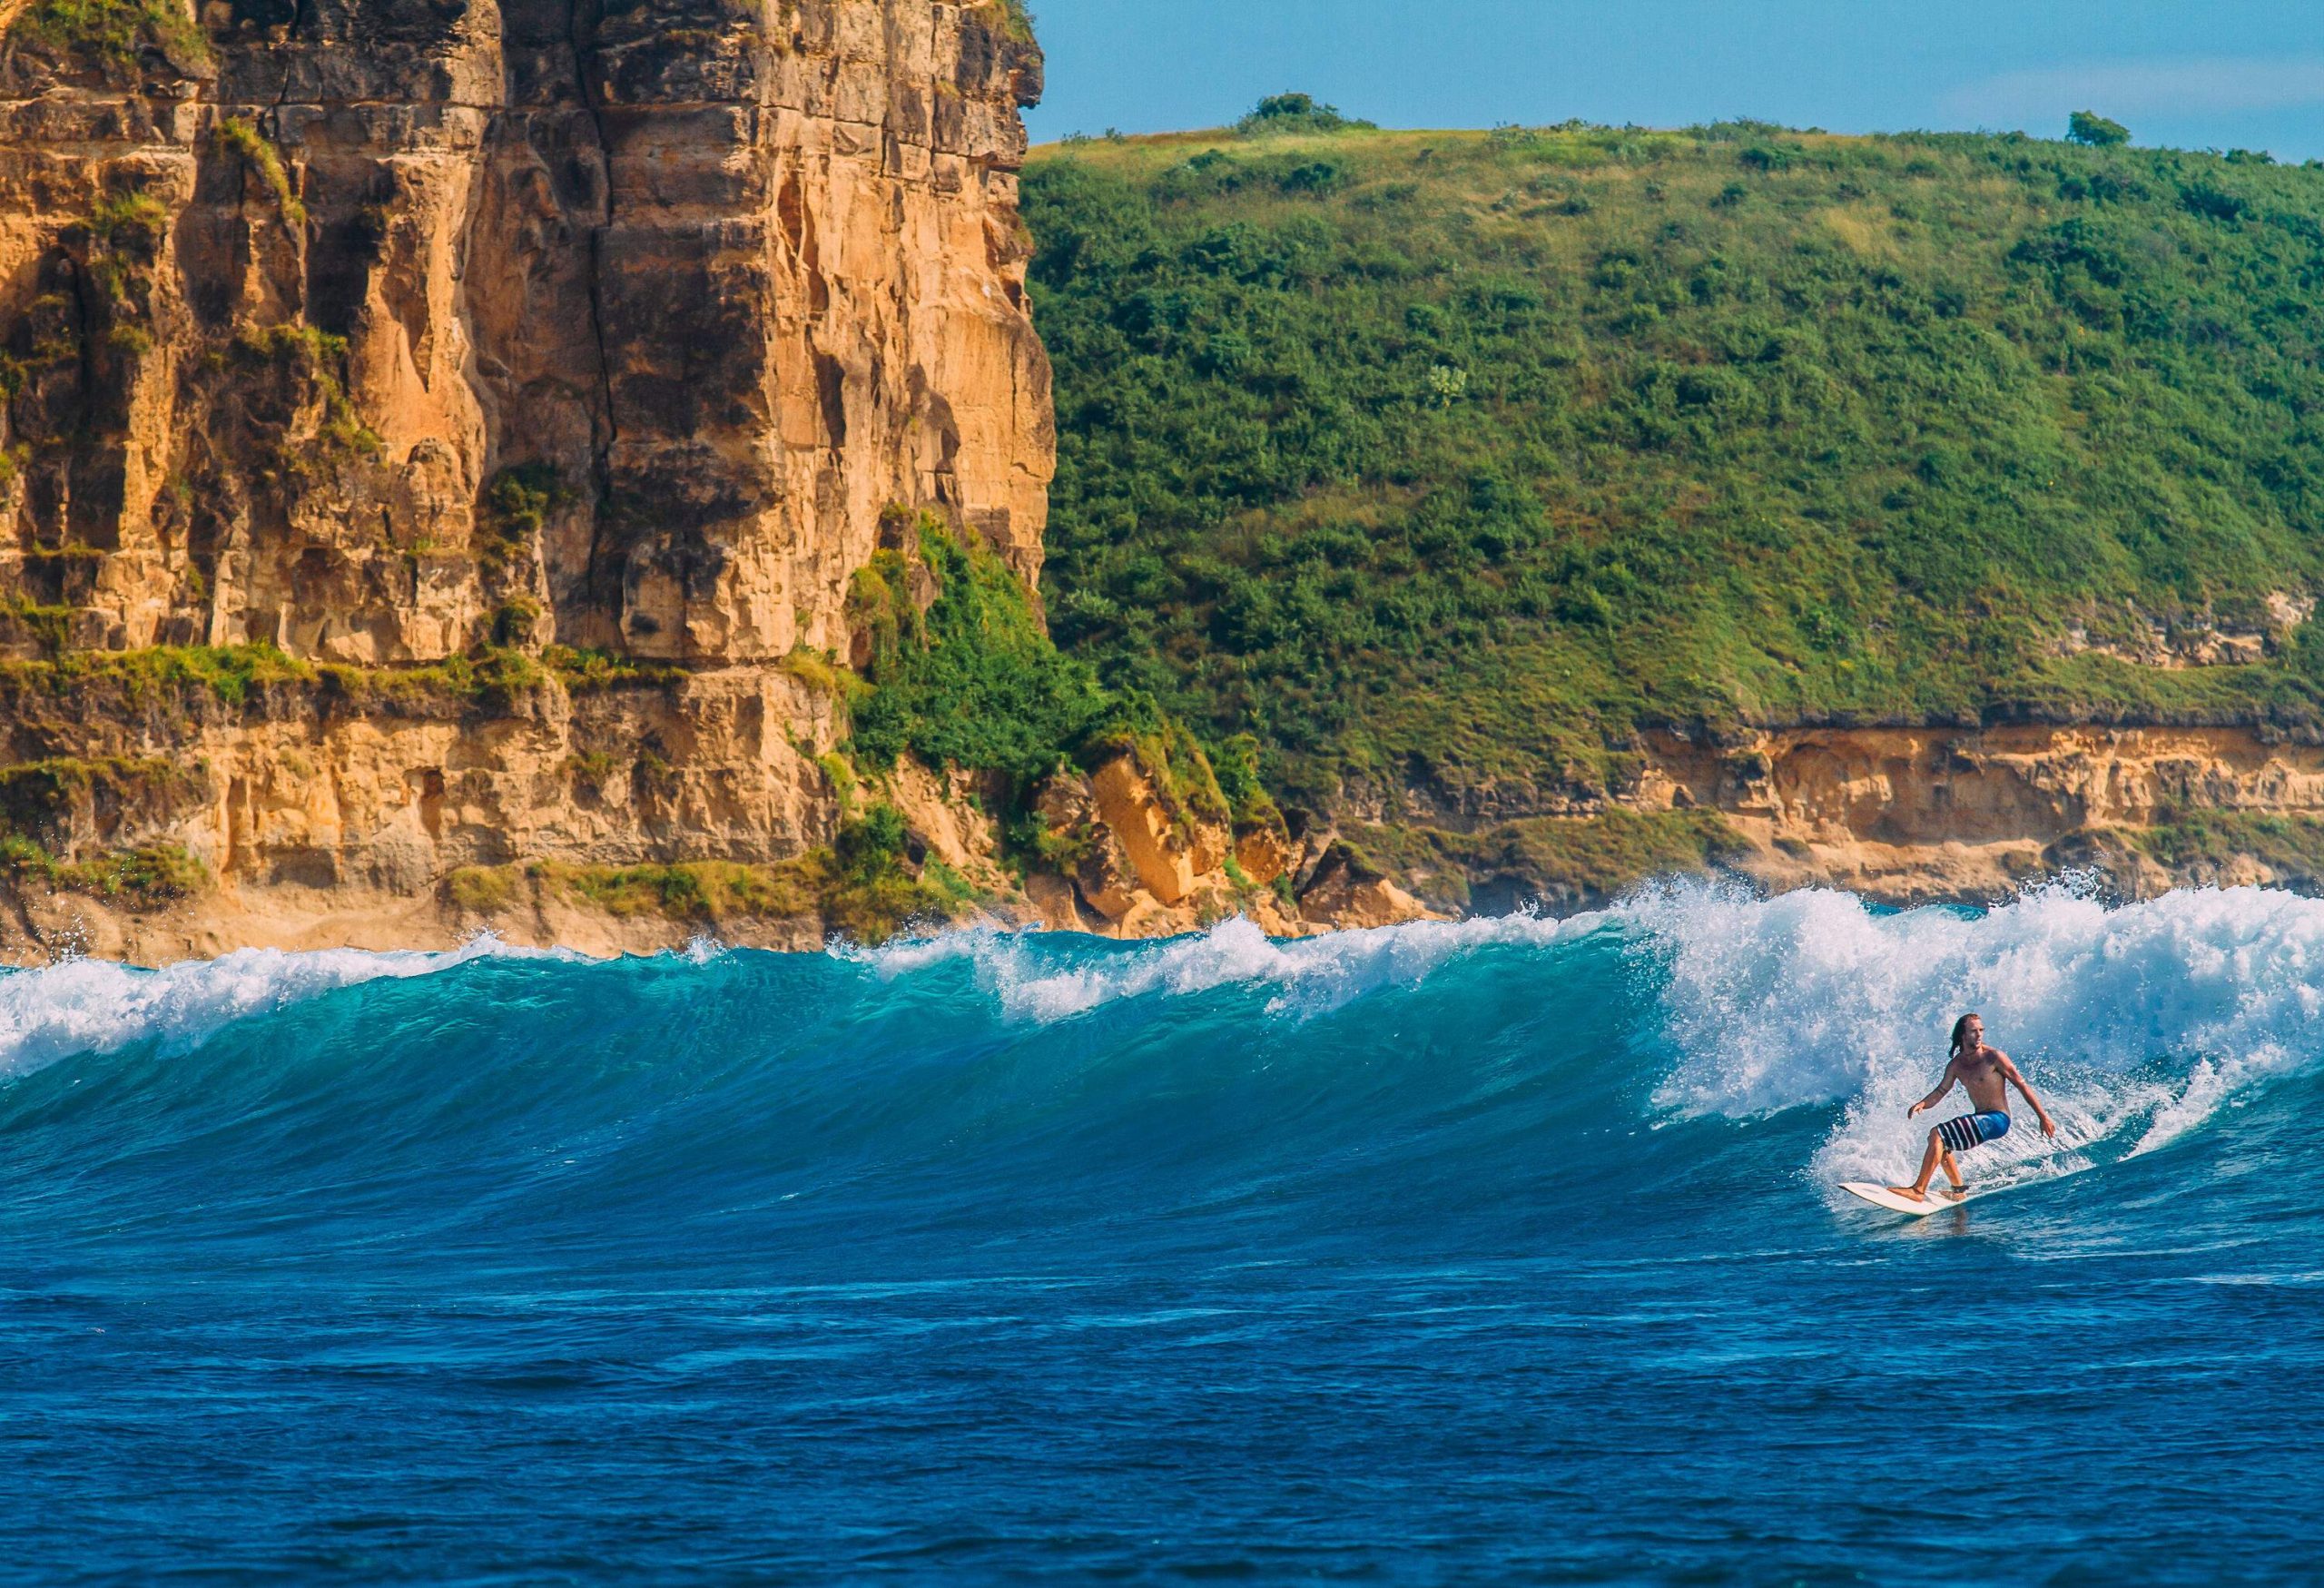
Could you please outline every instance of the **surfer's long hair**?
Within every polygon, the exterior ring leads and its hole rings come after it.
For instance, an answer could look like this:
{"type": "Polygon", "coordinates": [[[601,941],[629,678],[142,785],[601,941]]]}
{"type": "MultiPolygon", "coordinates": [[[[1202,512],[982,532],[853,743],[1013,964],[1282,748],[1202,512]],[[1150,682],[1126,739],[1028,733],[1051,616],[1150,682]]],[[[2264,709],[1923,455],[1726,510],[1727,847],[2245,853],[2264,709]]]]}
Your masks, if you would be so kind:
{"type": "Polygon", "coordinates": [[[1964,1046],[1965,1029],[1969,1021],[1981,1018],[1974,1011],[1959,1017],[1952,1030],[1948,1060],[1959,1057],[1964,1046]]]}

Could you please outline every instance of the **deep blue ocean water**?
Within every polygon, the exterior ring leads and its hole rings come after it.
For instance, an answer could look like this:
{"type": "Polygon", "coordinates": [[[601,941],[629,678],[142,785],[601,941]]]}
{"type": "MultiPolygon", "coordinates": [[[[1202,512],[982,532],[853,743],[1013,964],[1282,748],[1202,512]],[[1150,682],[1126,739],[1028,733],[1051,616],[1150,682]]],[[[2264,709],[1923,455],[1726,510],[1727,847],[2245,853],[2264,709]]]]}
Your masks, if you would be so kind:
{"type": "Polygon", "coordinates": [[[970,933],[864,954],[718,952],[601,963],[477,944],[457,954],[246,953],[152,973],[82,962],[0,978],[0,1577],[55,1582],[1249,1581],[2127,1583],[2313,1581],[2324,1558],[2313,1445],[2324,1418],[2324,1157],[2310,1143],[2324,1078],[2324,904],[2267,891],[2194,892],[2117,908],[2055,889],[1989,912],[1871,912],[1843,893],[1756,900],[1699,887],[1561,923],[1515,917],[1272,943],[1241,922],[1161,945],[970,933]],[[1942,1067],[1946,1026],[1971,1007],[2045,1093],[2064,1130],[2045,1145],[2030,1123],[1964,1161],[1999,1194],[1916,1222],[1856,1206],[1832,1181],[1909,1172],[1925,1124],[1902,1114],[1942,1067]]]}

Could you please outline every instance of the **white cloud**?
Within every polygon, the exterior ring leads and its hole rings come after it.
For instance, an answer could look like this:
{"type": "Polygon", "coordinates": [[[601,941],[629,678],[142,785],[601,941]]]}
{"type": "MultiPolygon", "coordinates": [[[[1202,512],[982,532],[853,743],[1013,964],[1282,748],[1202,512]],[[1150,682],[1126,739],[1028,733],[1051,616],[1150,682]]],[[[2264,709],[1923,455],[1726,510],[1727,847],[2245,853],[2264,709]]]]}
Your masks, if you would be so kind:
{"type": "Polygon", "coordinates": [[[2084,63],[2001,74],[1957,88],[1946,97],[1946,110],[1955,117],[1987,125],[2021,125],[2041,132],[2075,109],[2092,109],[2114,117],[2243,112],[2324,104],[2324,58],[2197,57],[2084,63]]]}

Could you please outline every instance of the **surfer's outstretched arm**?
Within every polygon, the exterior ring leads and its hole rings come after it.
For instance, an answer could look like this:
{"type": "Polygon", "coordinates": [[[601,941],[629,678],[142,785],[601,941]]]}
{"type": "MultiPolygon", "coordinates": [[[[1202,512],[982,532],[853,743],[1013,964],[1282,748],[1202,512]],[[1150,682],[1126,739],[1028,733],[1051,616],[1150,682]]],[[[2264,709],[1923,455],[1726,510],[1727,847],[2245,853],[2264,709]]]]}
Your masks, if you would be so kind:
{"type": "Polygon", "coordinates": [[[1934,1106],[1946,1095],[1956,1081],[1958,1060],[1949,1060],[1937,1085],[1928,1095],[1911,1106],[1907,1114],[1908,1119],[1934,1106]]]}
{"type": "Polygon", "coordinates": [[[2044,1136],[2053,1138],[2056,1133],[2055,1124],[2029,1084],[2009,1058],[1996,1049],[1995,1056],[2005,1079],[2016,1088],[2034,1111],[2044,1136]]]}

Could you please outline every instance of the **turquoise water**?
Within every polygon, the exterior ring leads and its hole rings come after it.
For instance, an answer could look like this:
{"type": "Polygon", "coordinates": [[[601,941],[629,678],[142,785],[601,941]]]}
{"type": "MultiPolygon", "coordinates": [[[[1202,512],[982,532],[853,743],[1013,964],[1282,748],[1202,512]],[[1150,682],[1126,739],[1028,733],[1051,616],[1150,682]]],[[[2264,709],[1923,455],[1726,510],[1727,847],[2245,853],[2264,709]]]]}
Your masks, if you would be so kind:
{"type": "Polygon", "coordinates": [[[2055,890],[1989,912],[1874,913],[1839,893],[1757,900],[1693,888],[1562,923],[1517,917],[1272,943],[1241,922],[1162,945],[974,933],[864,954],[718,952],[604,963],[478,945],[453,955],[246,954],[151,973],[86,962],[0,976],[0,1573],[16,1580],[556,1582],[1023,1579],[2097,1583],[2297,1580],[2324,1556],[2305,1444],[2324,1415],[2324,1253],[2311,1125],[2324,1043],[2324,905],[2267,891],[2194,892],[2117,909],[2055,890]],[[1830,1182],[1909,1170],[1921,1130],[1901,1114],[1941,1067],[1945,1025],[1971,1007],[2027,1070],[2064,1128],[2054,1148],[2025,1126],[1965,1161],[2001,1194],[1917,1222],[1854,1206],[1830,1182]]]}

